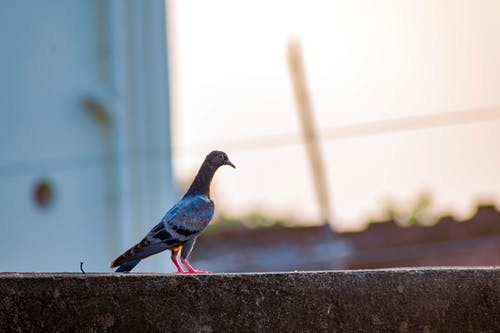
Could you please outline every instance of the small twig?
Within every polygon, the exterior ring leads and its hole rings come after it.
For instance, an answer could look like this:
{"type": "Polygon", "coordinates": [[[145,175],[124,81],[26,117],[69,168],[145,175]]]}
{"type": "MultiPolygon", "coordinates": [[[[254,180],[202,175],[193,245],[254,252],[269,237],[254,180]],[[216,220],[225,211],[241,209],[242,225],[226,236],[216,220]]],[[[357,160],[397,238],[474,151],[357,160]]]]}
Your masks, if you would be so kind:
{"type": "Polygon", "coordinates": [[[80,262],[80,269],[83,274],[86,274],[84,270],[83,269],[83,262],[80,262]]]}

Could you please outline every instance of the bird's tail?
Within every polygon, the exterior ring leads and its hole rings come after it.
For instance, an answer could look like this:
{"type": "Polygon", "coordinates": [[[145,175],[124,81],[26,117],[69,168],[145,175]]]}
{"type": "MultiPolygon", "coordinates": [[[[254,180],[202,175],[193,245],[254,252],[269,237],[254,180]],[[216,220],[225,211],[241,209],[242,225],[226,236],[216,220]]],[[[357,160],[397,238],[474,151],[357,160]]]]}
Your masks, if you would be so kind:
{"type": "Polygon", "coordinates": [[[146,236],[145,238],[126,251],[110,263],[110,268],[119,267],[117,272],[123,272],[132,270],[141,260],[149,256],[162,251],[166,249],[168,246],[161,242],[156,243],[152,243],[146,236]]]}
{"type": "Polygon", "coordinates": [[[138,258],[122,264],[117,268],[115,272],[129,272],[142,260],[138,258]]]}

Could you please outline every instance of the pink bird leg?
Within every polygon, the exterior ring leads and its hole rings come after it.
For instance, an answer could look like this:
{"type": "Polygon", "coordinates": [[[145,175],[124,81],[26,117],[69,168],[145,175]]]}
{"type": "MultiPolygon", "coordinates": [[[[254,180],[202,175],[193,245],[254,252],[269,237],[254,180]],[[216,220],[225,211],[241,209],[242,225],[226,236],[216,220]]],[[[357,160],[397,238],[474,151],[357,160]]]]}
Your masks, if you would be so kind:
{"type": "Polygon", "coordinates": [[[202,271],[195,269],[191,266],[187,260],[188,259],[181,258],[181,260],[183,264],[188,270],[187,274],[188,273],[197,274],[208,274],[211,272],[206,271],[202,271]]]}
{"type": "Polygon", "coordinates": [[[176,267],[178,271],[177,273],[188,273],[184,271],[178,262],[177,258],[175,257],[177,256],[172,255],[171,258],[172,261],[176,267]]]}

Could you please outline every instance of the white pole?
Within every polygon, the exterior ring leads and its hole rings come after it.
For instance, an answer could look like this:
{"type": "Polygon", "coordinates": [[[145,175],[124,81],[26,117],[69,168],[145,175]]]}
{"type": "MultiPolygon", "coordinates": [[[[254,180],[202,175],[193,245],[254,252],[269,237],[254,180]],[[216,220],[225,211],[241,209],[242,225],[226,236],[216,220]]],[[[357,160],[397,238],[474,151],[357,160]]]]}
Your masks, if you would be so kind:
{"type": "Polygon", "coordinates": [[[300,44],[298,41],[291,40],[288,45],[288,60],[298,108],[305,143],[309,159],[316,192],[317,200],[319,205],[322,221],[325,226],[331,226],[331,212],[326,174],[324,168],[324,164],[318,138],[318,132],[314,120],[313,113],[306,80],[300,44]]]}

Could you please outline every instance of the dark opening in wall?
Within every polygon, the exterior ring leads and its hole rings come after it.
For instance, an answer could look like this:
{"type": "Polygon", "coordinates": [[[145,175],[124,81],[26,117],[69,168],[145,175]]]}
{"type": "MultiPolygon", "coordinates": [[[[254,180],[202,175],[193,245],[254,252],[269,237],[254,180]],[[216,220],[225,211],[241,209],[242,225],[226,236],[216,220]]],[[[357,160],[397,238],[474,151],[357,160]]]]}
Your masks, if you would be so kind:
{"type": "Polygon", "coordinates": [[[54,189],[52,184],[49,180],[43,179],[36,182],[33,191],[33,198],[37,207],[41,208],[45,208],[49,207],[52,203],[54,199],[54,189]]]}

